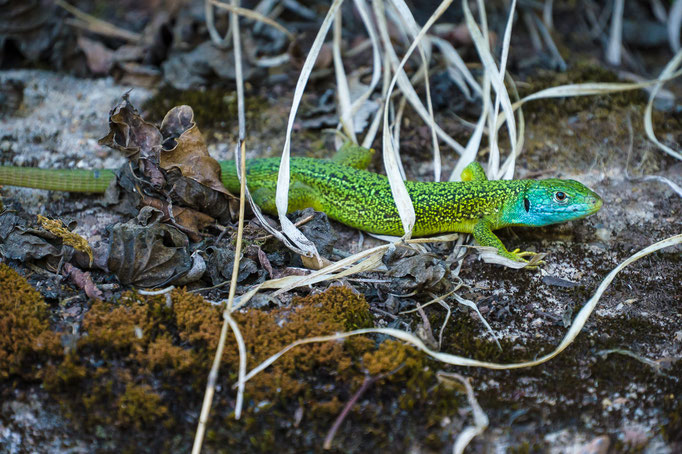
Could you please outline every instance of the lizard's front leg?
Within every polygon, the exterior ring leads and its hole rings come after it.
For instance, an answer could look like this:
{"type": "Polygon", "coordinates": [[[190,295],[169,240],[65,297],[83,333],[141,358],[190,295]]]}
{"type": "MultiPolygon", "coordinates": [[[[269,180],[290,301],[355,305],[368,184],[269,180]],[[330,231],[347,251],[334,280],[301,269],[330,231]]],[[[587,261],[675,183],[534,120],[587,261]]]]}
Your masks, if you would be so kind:
{"type": "Polygon", "coordinates": [[[500,256],[516,261],[523,262],[529,262],[523,257],[531,257],[537,255],[537,253],[528,251],[520,251],[519,249],[509,252],[500,239],[493,233],[492,228],[493,224],[488,218],[481,218],[474,227],[473,234],[475,240],[482,246],[494,247],[500,256]]]}

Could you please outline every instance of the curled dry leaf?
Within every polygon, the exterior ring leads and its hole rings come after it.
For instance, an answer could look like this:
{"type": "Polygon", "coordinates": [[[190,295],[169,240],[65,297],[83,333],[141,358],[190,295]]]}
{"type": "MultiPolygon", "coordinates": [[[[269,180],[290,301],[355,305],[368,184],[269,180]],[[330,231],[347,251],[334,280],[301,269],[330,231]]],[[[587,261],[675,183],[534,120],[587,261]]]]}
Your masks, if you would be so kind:
{"type": "Polygon", "coordinates": [[[311,208],[306,208],[299,213],[295,221],[297,225],[301,225],[300,230],[309,240],[313,242],[321,255],[328,257],[332,255],[334,247],[338,239],[338,235],[332,227],[326,214],[322,212],[316,211],[311,208]]]}
{"type": "MultiPolygon", "coordinates": [[[[211,246],[206,249],[207,263],[207,273],[213,285],[217,285],[225,282],[231,279],[234,262],[234,249],[226,247],[211,246]]],[[[266,272],[257,265],[255,261],[247,257],[242,257],[239,263],[239,269],[237,279],[237,283],[244,283],[248,281],[250,284],[259,283],[265,280],[266,272]]]]}
{"type": "Polygon", "coordinates": [[[130,160],[145,159],[158,163],[158,155],[163,138],[160,131],[152,124],[145,121],[124,94],[123,101],[111,110],[109,117],[109,123],[110,131],[106,136],[99,140],[99,144],[108,146],[123,153],[130,160]]]}
{"type": "Polygon", "coordinates": [[[21,212],[10,210],[6,210],[0,214],[0,256],[6,259],[24,261],[41,261],[49,263],[52,267],[56,267],[62,257],[68,260],[72,257],[73,250],[63,248],[63,242],[62,238],[47,230],[35,227],[36,222],[33,217],[21,212]]]}
{"type": "Polygon", "coordinates": [[[114,273],[122,284],[130,284],[146,288],[164,286],[185,275],[192,268],[192,261],[189,250],[189,242],[186,236],[177,228],[156,222],[149,225],[140,225],[137,220],[132,220],[127,223],[116,224],[111,230],[110,244],[107,264],[110,271],[114,273]]]}
{"type": "Polygon", "coordinates": [[[10,211],[6,211],[0,214],[0,256],[9,260],[18,260],[24,262],[34,259],[57,258],[60,256],[60,249],[46,239],[41,237],[27,229],[28,222],[20,217],[18,214],[10,211]]]}
{"type": "Polygon", "coordinates": [[[109,134],[100,140],[100,144],[106,145],[122,152],[131,160],[133,169],[140,169],[143,177],[132,175],[125,181],[118,182],[126,189],[140,194],[142,205],[155,207],[166,215],[164,221],[170,221],[190,235],[193,241],[200,241],[199,230],[215,222],[215,218],[223,220],[229,218],[229,194],[222,184],[220,164],[209,155],[205,142],[195,122],[191,106],[181,106],[171,109],[164,119],[160,129],[145,121],[124,95],[123,101],[110,112],[110,130],[109,134]]]}
{"type": "Polygon", "coordinates": [[[316,257],[307,257],[301,254],[300,259],[304,267],[314,270],[318,270],[332,264],[330,260],[326,258],[332,256],[334,246],[338,238],[337,232],[333,229],[326,214],[325,213],[316,211],[311,208],[308,208],[294,213],[289,217],[293,220],[295,219],[295,224],[300,227],[302,233],[314,244],[320,255],[320,260],[316,257]]]}
{"type": "Polygon", "coordinates": [[[449,269],[447,264],[433,255],[420,253],[410,248],[400,247],[392,254],[386,254],[383,261],[388,268],[387,274],[394,278],[391,287],[393,289],[400,289],[402,293],[409,293],[413,291],[431,291],[436,292],[449,290],[451,283],[445,278],[449,273],[449,269]]]}
{"type": "Polygon", "coordinates": [[[168,182],[172,189],[170,193],[171,198],[174,204],[190,207],[197,211],[218,219],[222,222],[228,222],[232,217],[233,210],[230,204],[235,199],[230,196],[230,199],[224,193],[216,191],[189,178],[185,178],[175,169],[167,174],[168,182]]]}
{"type": "Polygon", "coordinates": [[[202,135],[194,120],[194,113],[190,106],[184,105],[173,108],[169,111],[162,122],[161,131],[164,140],[160,156],[160,165],[168,174],[169,184],[172,188],[171,193],[174,202],[182,204],[220,219],[229,219],[229,193],[222,184],[220,165],[209,153],[202,135]],[[180,176],[173,172],[176,169],[180,171],[180,176]]]}
{"type": "Polygon", "coordinates": [[[221,181],[221,171],[219,163],[209,155],[204,139],[194,120],[194,113],[190,106],[184,105],[175,107],[166,114],[161,126],[161,133],[164,138],[163,146],[160,155],[160,166],[166,170],[176,167],[180,169],[184,177],[194,180],[216,191],[228,194],[221,181]]]}

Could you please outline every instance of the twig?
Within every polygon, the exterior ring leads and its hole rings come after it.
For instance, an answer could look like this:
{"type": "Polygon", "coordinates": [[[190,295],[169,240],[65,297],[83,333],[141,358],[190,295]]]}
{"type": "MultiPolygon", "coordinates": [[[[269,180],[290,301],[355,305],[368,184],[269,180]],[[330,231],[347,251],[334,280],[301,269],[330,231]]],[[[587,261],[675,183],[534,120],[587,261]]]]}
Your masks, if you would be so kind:
{"type": "Polygon", "coordinates": [[[141,39],[141,34],[122,29],[84,12],[63,0],[56,0],[55,4],[72,14],[77,18],[83,21],[84,25],[89,31],[103,35],[115,37],[134,43],[138,43],[141,39]]]}
{"type": "MultiPolygon", "coordinates": [[[[293,224],[297,227],[299,227],[307,223],[313,219],[315,215],[313,214],[312,214],[300,220],[293,224]]],[[[275,236],[271,234],[267,234],[267,235],[260,237],[255,238],[255,241],[263,241],[273,237],[275,236]]]]}
{"type": "MultiPolygon", "coordinates": [[[[214,395],[220,365],[226,340],[228,327],[232,329],[239,351],[238,389],[235,407],[235,419],[239,419],[241,415],[245,382],[246,366],[246,350],[243,339],[238,326],[231,316],[237,284],[238,275],[244,225],[246,184],[246,162],[244,98],[240,35],[238,18],[237,14],[231,14],[231,26],[234,30],[233,38],[238,105],[239,131],[239,140],[235,152],[239,164],[238,169],[240,181],[239,219],[232,274],[231,285],[229,291],[227,306],[223,313],[224,320],[216,352],[208,379],[200,416],[192,450],[192,454],[199,454],[202,446],[208,418],[214,395]]],[[[232,0],[232,4],[236,6],[236,0],[232,0]]]]}
{"type": "Polygon", "coordinates": [[[209,0],[211,4],[241,16],[267,24],[275,28],[279,31],[286,35],[288,39],[293,41],[295,37],[292,33],[283,26],[274,20],[255,11],[237,6],[220,2],[216,0],[209,0]]]}
{"type": "Polygon", "coordinates": [[[364,393],[380,376],[375,377],[365,376],[364,380],[361,386],[346,404],[341,412],[336,419],[325,438],[323,449],[327,450],[331,449],[333,439],[336,433],[350,411],[350,410],[364,393]]]}
{"type": "Polygon", "coordinates": [[[91,299],[102,299],[103,295],[100,289],[95,285],[89,272],[85,272],[67,262],[65,262],[63,268],[64,273],[80,288],[85,291],[86,295],[91,299]]]}
{"type": "Polygon", "coordinates": [[[371,385],[382,379],[395,373],[401,369],[405,364],[402,364],[390,372],[377,375],[373,377],[369,376],[365,376],[364,380],[361,386],[346,404],[330,429],[326,437],[322,449],[331,450],[333,438],[352,408],[363,394],[367,391],[371,385]]]}
{"type": "Polygon", "coordinates": [[[171,286],[162,289],[156,290],[138,290],[137,292],[142,295],[146,295],[151,296],[157,295],[166,294],[173,290],[175,287],[171,285],[171,286]]]}

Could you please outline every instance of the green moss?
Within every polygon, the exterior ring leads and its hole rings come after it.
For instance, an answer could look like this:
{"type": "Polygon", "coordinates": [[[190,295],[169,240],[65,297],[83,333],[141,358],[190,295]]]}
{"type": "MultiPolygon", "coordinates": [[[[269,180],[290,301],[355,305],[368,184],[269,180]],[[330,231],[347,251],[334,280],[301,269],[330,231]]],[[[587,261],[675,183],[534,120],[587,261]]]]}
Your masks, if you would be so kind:
{"type": "Polygon", "coordinates": [[[195,352],[210,351],[214,351],[217,347],[220,331],[222,324],[220,308],[206,303],[201,296],[185,292],[178,293],[174,292],[173,297],[173,310],[175,318],[175,323],[180,340],[194,346],[195,352]]]}
{"type": "MultiPolygon", "coordinates": [[[[237,100],[236,93],[221,88],[198,90],[179,90],[169,86],[164,86],[152,97],[145,102],[142,107],[150,121],[161,122],[167,112],[175,106],[188,105],[194,109],[195,121],[201,130],[208,131],[215,129],[224,130],[237,126],[237,100]]],[[[247,120],[257,121],[261,113],[267,106],[267,101],[257,97],[245,97],[245,109],[247,116],[247,120]]]]}
{"type": "Polygon", "coordinates": [[[38,292],[22,277],[15,271],[7,265],[0,263],[0,382],[15,376],[30,380],[42,377],[44,373],[42,368],[45,364],[56,360],[62,356],[62,351],[59,335],[50,330],[48,316],[48,306],[38,292]]]}
{"type": "MultiPolygon", "coordinates": [[[[317,336],[327,335],[359,327],[372,326],[368,305],[364,298],[345,287],[332,287],[325,292],[303,298],[295,298],[292,302],[292,308],[285,308],[266,312],[254,310],[233,315],[235,319],[243,329],[242,334],[249,349],[249,360],[257,364],[296,340],[317,336]]],[[[247,392],[256,400],[270,399],[276,389],[278,399],[289,399],[306,393],[307,374],[313,373],[320,377],[345,377],[359,371],[354,365],[354,356],[358,356],[373,343],[365,338],[354,337],[342,343],[336,342],[315,343],[299,346],[281,358],[268,369],[254,378],[247,392]]],[[[226,347],[225,362],[237,365],[238,356],[235,344],[226,347]]]]}
{"type": "Polygon", "coordinates": [[[58,367],[53,367],[48,370],[48,374],[45,376],[44,385],[49,391],[68,388],[76,385],[86,378],[87,374],[86,368],[78,362],[77,358],[73,354],[69,354],[58,367]]]}
{"type": "MultiPolygon", "coordinates": [[[[598,117],[607,118],[616,107],[643,106],[648,102],[645,93],[640,90],[630,90],[603,95],[570,97],[546,100],[531,101],[523,106],[524,113],[549,114],[556,116],[562,116],[587,111],[598,117]]],[[[579,61],[563,72],[540,71],[538,75],[527,80],[519,88],[519,94],[522,98],[536,92],[552,87],[562,85],[588,83],[617,83],[622,82],[614,72],[592,61],[579,61]]]]}
{"type": "Polygon", "coordinates": [[[117,401],[119,423],[125,426],[132,426],[140,430],[144,428],[147,424],[155,424],[160,421],[165,421],[167,425],[172,425],[172,420],[168,418],[168,408],[163,404],[161,396],[155,392],[151,386],[146,384],[138,385],[128,383],[123,393],[117,401]]]}
{"type": "MultiPolygon", "coordinates": [[[[406,377],[410,377],[425,370],[426,363],[425,354],[407,345],[400,341],[392,340],[386,340],[380,344],[379,348],[374,351],[366,353],[363,357],[363,364],[370,376],[376,376],[382,374],[390,374],[385,379],[389,381],[400,381],[406,377]]],[[[428,375],[432,376],[429,370],[428,375]]]]}
{"type": "Polygon", "coordinates": [[[197,398],[204,384],[192,374],[198,370],[208,370],[209,356],[198,338],[183,342],[190,337],[189,333],[178,331],[176,304],[181,310],[188,304],[194,303],[202,309],[211,311],[219,327],[219,315],[215,308],[205,303],[202,298],[177,290],[171,297],[173,304],[168,307],[165,297],[142,297],[134,293],[124,293],[117,303],[95,301],[82,321],[82,335],[78,340],[75,352],[46,376],[45,387],[55,395],[70,417],[91,430],[101,427],[125,427],[148,433],[150,426],[159,424],[169,427],[177,424],[170,409],[187,403],[186,398],[197,398]],[[183,388],[187,397],[177,398],[176,391],[183,388]]]}
{"type": "Polygon", "coordinates": [[[178,345],[174,345],[170,335],[165,333],[160,335],[149,343],[148,347],[145,352],[141,353],[138,357],[144,365],[147,373],[161,372],[169,370],[179,373],[190,373],[196,361],[191,351],[178,345]]]}
{"type": "MultiPolygon", "coordinates": [[[[682,395],[670,393],[664,396],[663,403],[663,409],[667,416],[667,422],[661,427],[664,437],[670,442],[682,443],[682,395]]],[[[680,361],[678,359],[678,365],[674,372],[678,372],[675,376],[680,377],[682,372],[682,365],[679,365],[680,361]]]]}
{"type": "MultiPolygon", "coordinates": [[[[453,317],[449,323],[445,334],[443,344],[447,346],[447,351],[451,353],[460,355],[483,361],[500,362],[513,362],[525,359],[524,357],[514,354],[514,344],[504,339],[500,340],[501,350],[496,343],[484,331],[482,323],[479,319],[473,317],[467,313],[463,313],[458,316],[453,317]]],[[[435,320],[433,326],[440,326],[442,320],[435,320]]]]}
{"type": "MultiPolygon", "coordinates": [[[[51,368],[45,379],[45,386],[65,408],[65,413],[88,430],[96,432],[98,427],[119,427],[141,436],[149,436],[151,426],[176,430],[183,426],[188,438],[193,429],[175,417],[200,403],[222,324],[222,308],[207,304],[202,297],[182,290],[175,290],[170,295],[170,305],[165,296],[144,297],[133,293],[124,293],[116,303],[95,301],[85,316],[75,351],[60,364],[51,368]]],[[[299,400],[311,415],[317,413],[332,420],[343,405],[343,401],[330,398],[328,391],[316,390],[313,383],[319,381],[352,390],[361,382],[364,374],[360,359],[363,354],[376,348],[374,342],[364,337],[356,337],[343,342],[316,343],[295,348],[270,367],[252,379],[247,385],[244,422],[234,422],[236,430],[245,432],[235,447],[247,440],[256,450],[272,447],[278,432],[263,433],[263,427],[278,427],[278,411],[299,400]],[[262,426],[262,414],[274,419],[271,426],[262,426]],[[249,420],[250,432],[243,426],[249,420]]],[[[373,325],[369,306],[363,297],[344,287],[333,287],[323,293],[293,300],[291,306],[270,311],[251,310],[233,315],[240,328],[248,349],[248,360],[251,367],[298,339],[373,325]]],[[[223,358],[220,385],[229,390],[237,375],[238,352],[231,335],[223,358]]],[[[214,411],[228,415],[225,419],[233,421],[233,402],[222,402],[217,396],[214,411]]],[[[165,436],[165,441],[154,440],[155,449],[166,449],[171,438],[165,436]]],[[[223,431],[219,430],[216,437],[224,443],[223,431]]]]}
{"type": "MultiPolygon", "coordinates": [[[[435,433],[428,445],[441,450],[451,443],[451,433],[440,425],[444,417],[455,415],[464,398],[460,392],[437,384],[434,371],[441,367],[417,350],[401,342],[388,339],[377,346],[375,340],[358,335],[343,341],[306,344],[291,350],[247,383],[242,419],[234,420],[234,389],[239,358],[233,336],[228,336],[213,404],[206,445],[208,450],[268,452],[285,442],[293,443],[297,450],[315,450],[349,399],[356,393],[367,376],[382,378],[369,387],[347,416],[348,423],[337,436],[338,450],[357,452],[357,441],[363,439],[363,449],[379,450],[396,445],[396,436],[423,440],[428,433],[435,433]],[[403,427],[396,427],[393,421],[404,421],[405,410],[416,416],[403,427]],[[292,415],[302,408],[300,426],[292,427],[292,415]]],[[[121,451],[188,451],[197,422],[185,415],[200,408],[206,381],[221,329],[223,308],[206,303],[200,296],[176,289],[167,296],[143,296],[130,292],[122,294],[116,303],[95,301],[84,316],[77,345],[61,364],[49,367],[44,382],[45,388],[63,407],[65,416],[78,423],[77,428],[119,447],[121,451]]],[[[335,286],[321,293],[291,300],[288,306],[266,311],[253,309],[233,314],[247,347],[249,369],[296,340],[373,326],[368,301],[348,288],[335,286]]]]}
{"type": "Polygon", "coordinates": [[[96,301],[91,307],[83,321],[82,328],[88,334],[86,338],[81,338],[79,342],[79,348],[86,348],[92,351],[96,351],[105,359],[129,354],[134,351],[140,351],[148,340],[145,336],[149,329],[146,321],[147,309],[143,301],[132,300],[130,304],[115,305],[111,303],[96,301]]]}

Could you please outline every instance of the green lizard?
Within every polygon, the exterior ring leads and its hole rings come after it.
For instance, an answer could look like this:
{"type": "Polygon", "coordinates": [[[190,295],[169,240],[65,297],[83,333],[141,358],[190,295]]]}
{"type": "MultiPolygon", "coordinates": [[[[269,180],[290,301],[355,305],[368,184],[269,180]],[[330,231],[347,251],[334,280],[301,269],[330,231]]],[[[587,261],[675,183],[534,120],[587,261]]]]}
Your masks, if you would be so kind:
{"type": "MultiPolygon", "coordinates": [[[[598,195],[577,181],[557,179],[535,180],[488,180],[480,164],[473,162],[462,173],[462,182],[405,182],[414,206],[416,221],[413,232],[414,237],[453,232],[471,233],[480,245],[494,247],[503,257],[522,262],[534,252],[509,251],[492,231],[509,226],[523,226],[538,227],[582,218],[598,211],[603,203],[598,195]]],[[[291,158],[291,178],[288,208],[290,212],[308,207],[327,213],[329,217],[347,225],[370,233],[401,236],[404,232],[387,177],[366,170],[374,151],[355,146],[342,148],[331,161],[300,157],[291,158]]],[[[13,167],[0,167],[0,184],[52,190],[94,193],[103,193],[115,176],[113,170],[62,170],[13,167]]],[[[255,202],[266,212],[276,214],[275,194],[280,158],[247,160],[247,182],[255,202]]],[[[222,182],[229,191],[237,194],[240,189],[234,161],[221,161],[222,182]]]]}

